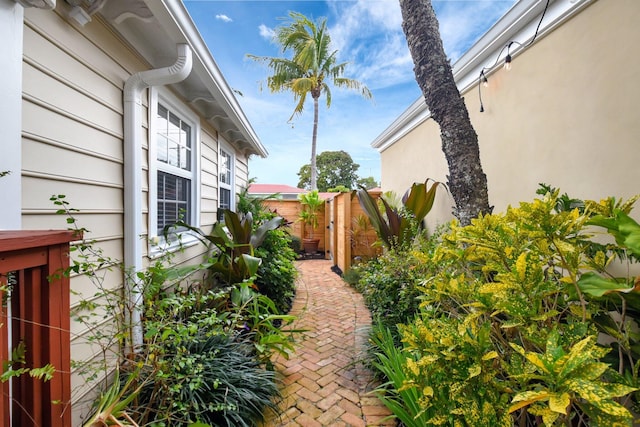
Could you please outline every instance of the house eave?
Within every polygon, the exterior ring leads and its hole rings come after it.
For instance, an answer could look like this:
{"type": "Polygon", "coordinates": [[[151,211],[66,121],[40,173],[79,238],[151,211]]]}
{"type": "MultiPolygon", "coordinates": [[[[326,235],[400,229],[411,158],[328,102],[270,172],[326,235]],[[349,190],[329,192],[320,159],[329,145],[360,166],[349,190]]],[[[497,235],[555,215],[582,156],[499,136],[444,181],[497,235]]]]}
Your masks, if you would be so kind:
{"type": "Polygon", "coordinates": [[[187,43],[193,51],[193,71],[187,79],[171,86],[189,105],[215,127],[225,139],[246,155],[268,156],[268,152],[261,142],[242,109],[185,7],[180,0],[108,0],[99,12],[126,41],[132,45],[153,68],[165,66],[175,58],[176,44],[187,43]]]}
{"type": "MultiPolygon", "coordinates": [[[[485,72],[488,76],[496,68],[494,64],[500,64],[506,54],[503,48],[509,41],[515,40],[523,45],[511,47],[510,53],[514,58],[528,48],[532,39],[547,0],[521,0],[514,5],[468,50],[453,64],[453,74],[460,93],[464,93],[471,87],[477,84],[481,69],[491,68],[485,72]]],[[[379,135],[372,141],[371,146],[381,152],[392,146],[399,140],[422,123],[431,117],[429,110],[421,95],[397,118],[379,135]]],[[[541,38],[584,8],[597,0],[576,0],[572,2],[567,0],[551,0],[539,29],[536,39],[541,38]]]]}

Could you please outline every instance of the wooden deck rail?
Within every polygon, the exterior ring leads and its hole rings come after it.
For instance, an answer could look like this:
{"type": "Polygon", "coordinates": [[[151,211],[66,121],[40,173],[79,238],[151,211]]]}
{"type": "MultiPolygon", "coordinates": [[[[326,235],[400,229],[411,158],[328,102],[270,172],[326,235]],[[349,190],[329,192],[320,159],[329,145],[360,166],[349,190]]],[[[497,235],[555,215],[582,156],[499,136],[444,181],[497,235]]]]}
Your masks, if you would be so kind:
{"type": "Polygon", "coordinates": [[[34,426],[71,427],[70,340],[69,279],[60,273],[69,266],[69,243],[82,237],[70,231],[0,231],[0,284],[6,284],[10,273],[15,279],[8,301],[3,294],[0,333],[0,362],[11,360],[11,349],[23,342],[26,349],[26,367],[41,367],[49,363],[55,367],[55,373],[49,382],[32,378],[24,374],[1,385],[2,391],[0,402],[0,424],[4,426],[34,426]]]}

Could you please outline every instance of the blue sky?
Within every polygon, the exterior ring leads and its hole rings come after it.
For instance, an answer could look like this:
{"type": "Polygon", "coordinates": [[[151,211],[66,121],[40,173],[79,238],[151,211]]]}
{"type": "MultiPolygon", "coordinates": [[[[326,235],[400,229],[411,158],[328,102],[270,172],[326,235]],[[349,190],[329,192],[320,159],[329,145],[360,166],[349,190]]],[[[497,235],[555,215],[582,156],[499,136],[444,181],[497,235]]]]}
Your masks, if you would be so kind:
{"type": "MultiPolygon", "coordinates": [[[[230,87],[242,94],[236,97],[261,141],[270,153],[268,158],[251,157],[249,175],[259,183],[297,185],[299,167],[310,162],[313,110],[310,96],[302,115],[287,123],[295,105],[291,93],[271,94],[264,83],[269,72],[265,66],[246,58],[246,53],[261,56],[281,56],[271,37],[274,29],[283,23],[289,11],[300,12],[313,19],[326,18],[334,49],[338,51],[338,60],[349,62],[344,75],[361,81],[373,92],[373,100],[362,99],[357,92],[332,88],[332,106],[327,109],[322,98],[319,114],[318,143],[317,152],[344,150],[360,165],[358,176],[372,176],[380,182],[380,161],[378,152],[370,146],[371,142],[413,102],[421,95],[413,73],[413,65],[401,27],[401,15],[398,0],[306,0],[290,1],[268,0],[183,0],[230,87]]],[[[516,0],[433,0],[446,52],[453,63],[514,4],[516,0]]]]}

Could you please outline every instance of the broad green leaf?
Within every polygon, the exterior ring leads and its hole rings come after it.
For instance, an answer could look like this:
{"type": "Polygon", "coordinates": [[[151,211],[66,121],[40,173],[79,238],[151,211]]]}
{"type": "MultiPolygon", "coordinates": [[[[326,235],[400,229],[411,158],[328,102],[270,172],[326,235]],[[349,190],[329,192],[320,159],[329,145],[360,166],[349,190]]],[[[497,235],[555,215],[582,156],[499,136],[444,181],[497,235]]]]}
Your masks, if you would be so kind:
{"type": "Polygon", "coordinates": [[[628,411],[623,415],[619,417],[615,417],[600,410],[593,405],[591,405],[587,402],[581,402],[580,407],[590,419],[590,427],[631,427],[633,422],[633,415],[628,411]]]}
{"type": "Polygon", "coordinates": [[[587,272],[582,275],[578,281],[578,285],[582,292],[598,297],[615,292],[623,293],[640,292],[640,283],[630,287],[628,285],[625,281],[613,279],[606,279],[592,272],[587,272]]]}
{"type": "MultiPolygon", "coordinates": [[[[589,361],[591,362],[579,364],[575,370],[573,377],[574,376],[578,377],[584,380],[595,380],[601,377],[609,368],[607,364],[600,362],[589,361]]],[[[569,372],[565,375],[565,372],[561,373],[561,377],[565,378],[568,376],[569,372]]],[[[593,358],[593,355],[590,356],[593,358]]]]}
{"type": "Polygon", "coordinates": [[[638,390],[638,388],[625,385],[625,384],[614,383],[610,383],[605,386],[611,396],[616,397],[621,397],[631,393],[638,390]]]}
{"type": "Polygon", "coordinates": [[[381,212],[380,211],[376,202],[364,187],[360,187],[356,192],[360,205],[365,213],[368,217],[372,225],[376,231],[380,239],[388,246],[391,233],[391,231],[381,212]]]}
{"type": "Polygon", "coordinates": [[[278,216],[271,219],[264,223],[251,235],[250,242],[251,246],[255,249],[261,246],[266,236],[269,231],[277,229],[284,222],[284,218],[278,216]]]}
{"type": "Polygon", "coordinates": [[[424,218],[432,209],[438,185],[445,185],[440,182],[434,181],[431,187],[427,190],[427,186],[429,179],[423,183],[414,183],[408,193],[403,199],[403,203],[408,210],[412,212],[418,222],[421,222],[424,218]]]}

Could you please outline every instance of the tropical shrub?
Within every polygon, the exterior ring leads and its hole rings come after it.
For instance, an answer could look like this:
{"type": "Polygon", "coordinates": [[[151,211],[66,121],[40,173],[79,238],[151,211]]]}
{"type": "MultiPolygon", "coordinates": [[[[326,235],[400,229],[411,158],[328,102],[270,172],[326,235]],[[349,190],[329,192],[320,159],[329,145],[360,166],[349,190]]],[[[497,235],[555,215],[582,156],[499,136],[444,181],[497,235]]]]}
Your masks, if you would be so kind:
{"type": "Polygon", "coordinates": [[[278,229],[268,232],[262,245],[255,250],[255,255],[263,261],[258,268],[257,276],[255,283],[259,292],[268,297],[273,301],[279,313],[286,313],[290,310],[295,293],[295,280],[297,275],[297,271],[294,264],[297,255],[291,247],[290,240],[291,236],[284,229],[278,229]]]}
{"type": "Polygon", "coordinates": [[[629,410],[637,400],[639,358],[637,335],[639,290],[633,277],[611,278],[606,269],[620,251],[634,255],[636,245],[640,246],[640,226],[628,216],[633,200],[623,203],[610,199],[600,203],[584,202],[584,209],[573,208],[555,191],[537,200],[509,209],[503,214],[481,216],[465,228],[453,223],[431,256],[425,258],[421,271],[432,273],[424,276],[419,289],[420,308],[415,319],[399,327],[402,338],[401,358],[380,344],[377,366],[384,365],[388,378],[402,378],[402,385],[388,383],[393,403],[389,406],[399,417],[402,411],[423,417],[425,425],[497,426],[570,425],[575,426],[632,425],[635,417],[629,410]],[[615,243],[595,243],[591,240],[594,225],[605,226],[615,238],[615,243]],[[388,364],[393,357],[403,363],[388,364]],[[409,399],[405,396],[408,390],[414,390],[409,399]]]}
{"type": "Polygon", "coordinates": [[[383,208],[382,212],[378,204],[362,185],[356,192],[361,206],[383,245],[388,249],[407,249],[412,244],[414,239],[419,235],[422,228],[424,218],[432,209],[437,189],[439,185],[446,187],[442,183],[435,181],[428,188],[429,179],[422,183],[414,183],[402,198],[402,207],[394,207],[382,196],[379,201],[383,208]]]}
{"type": "Polygon", "coordinates": [[[129,411],[129,415],[143,425],[187,426],[191,423],[199,422],[214,426],[253,426],[258,421],[263,421],[265,409],[277,410],[273,397],[279,395],[273,372],[262,369],[252,354],[252,346],[241,340],[222,333],[213,334],[200,332],[184,340],[177,340],[170,343],[164,342],[164,349],[153,362],[145,365],[146,371],[139,375],[143,379],[142,386],[129,411]]]}
{"type": "Polygon", "coordinates": [[[384,326],[389,327],[393,334],[397,335],[396,325],[409,322],[414,318],[419,308],[421,292],[420,288],[425,280],[435,273],[435,265],[431,260],[437,237],[429,238],[419,236],[413,249],[392,249],[366,263],[355,265],[350,269],[349,276],[357,276],[355,287],[362,295],[374,322],[379,322],[384,326]]]}
{"type": "Polygon", "coordinates": [[[186,268],[185,272],[190,269],[206,267],[212,275],[224,284],[229,285],[240,283],[253,277],[256,273],[261,260],[254,255],[254,250],[262,244],[268,232],[282,226],[284,221],[282,217],[274,216],[261,223],[254,222],[252,213],[239,214],[230,210],[223,210],[224,222],[216,222],[209,234],[198,228],[181,221],[165,230],[166,236],[174,229],[187,229],[194,233],[209,248],[209,258],[204,265],[186,268]]]}
{"type": "MultiPolygon", "coordinates": [[[[186,426],[196,422],[202,426],[249,426],[261,421],[266,410],[273,409],[279,394],[269,360],[274,352],[281,352],[286,358],[292,347],[294,330],[281,330],[277,325],[290,323],[294,317],[279,313],[272,300],[254,290],[254,280],[261,260],[253,255],[253,248],[260,246],[269,231],[278,227],[280,219],[267,220],[252,230],[251,216],[240,218],[232,213],[226,213],[229,234],[220,232],[219,226],[210,234],[198,233],[202,239],[217,247],[215,253],[201,265],[178,268],[172,265],[172,253],[166,253],[145,270],[132,274],[125,272],[127,282],[135,280],[137,292],[141,292],[143,312],[141,327],[144,332],[142,344],[134,347],[131,342],[133,326],[128,314],[134,307],[118,288],[114,289],[104,284],[104,270],[121,265],[118,261],[110,259],[90,242],[80,242],[74,248],[74,257],[66,274],[79,274],[87,276],[95,286],[95,294],[86,299],[82,297],[73,314],[75,320],[84,324],[89,332],[86,339],[102,353],[102,357],[82,364],[74,363],[74,370],[90,382],[104,377],[104,391],[96,402],[95,411],[87,420],[86,426],[111,425],[186,426]],[[120,353],[121,348],[128,348],[126,356],[120,353]]],[[[57,197],[62,214],[68,215],[67,223],[77,228],[71,208],[57,197]]]]}
{"type": "Polygon", "coordinates": [[[290,235],[290,239],[289,244],[290,248],[295,252],[293,253],[299,254],[302,250],[302,241],[300,237],[294,235],[290,235]]]}

